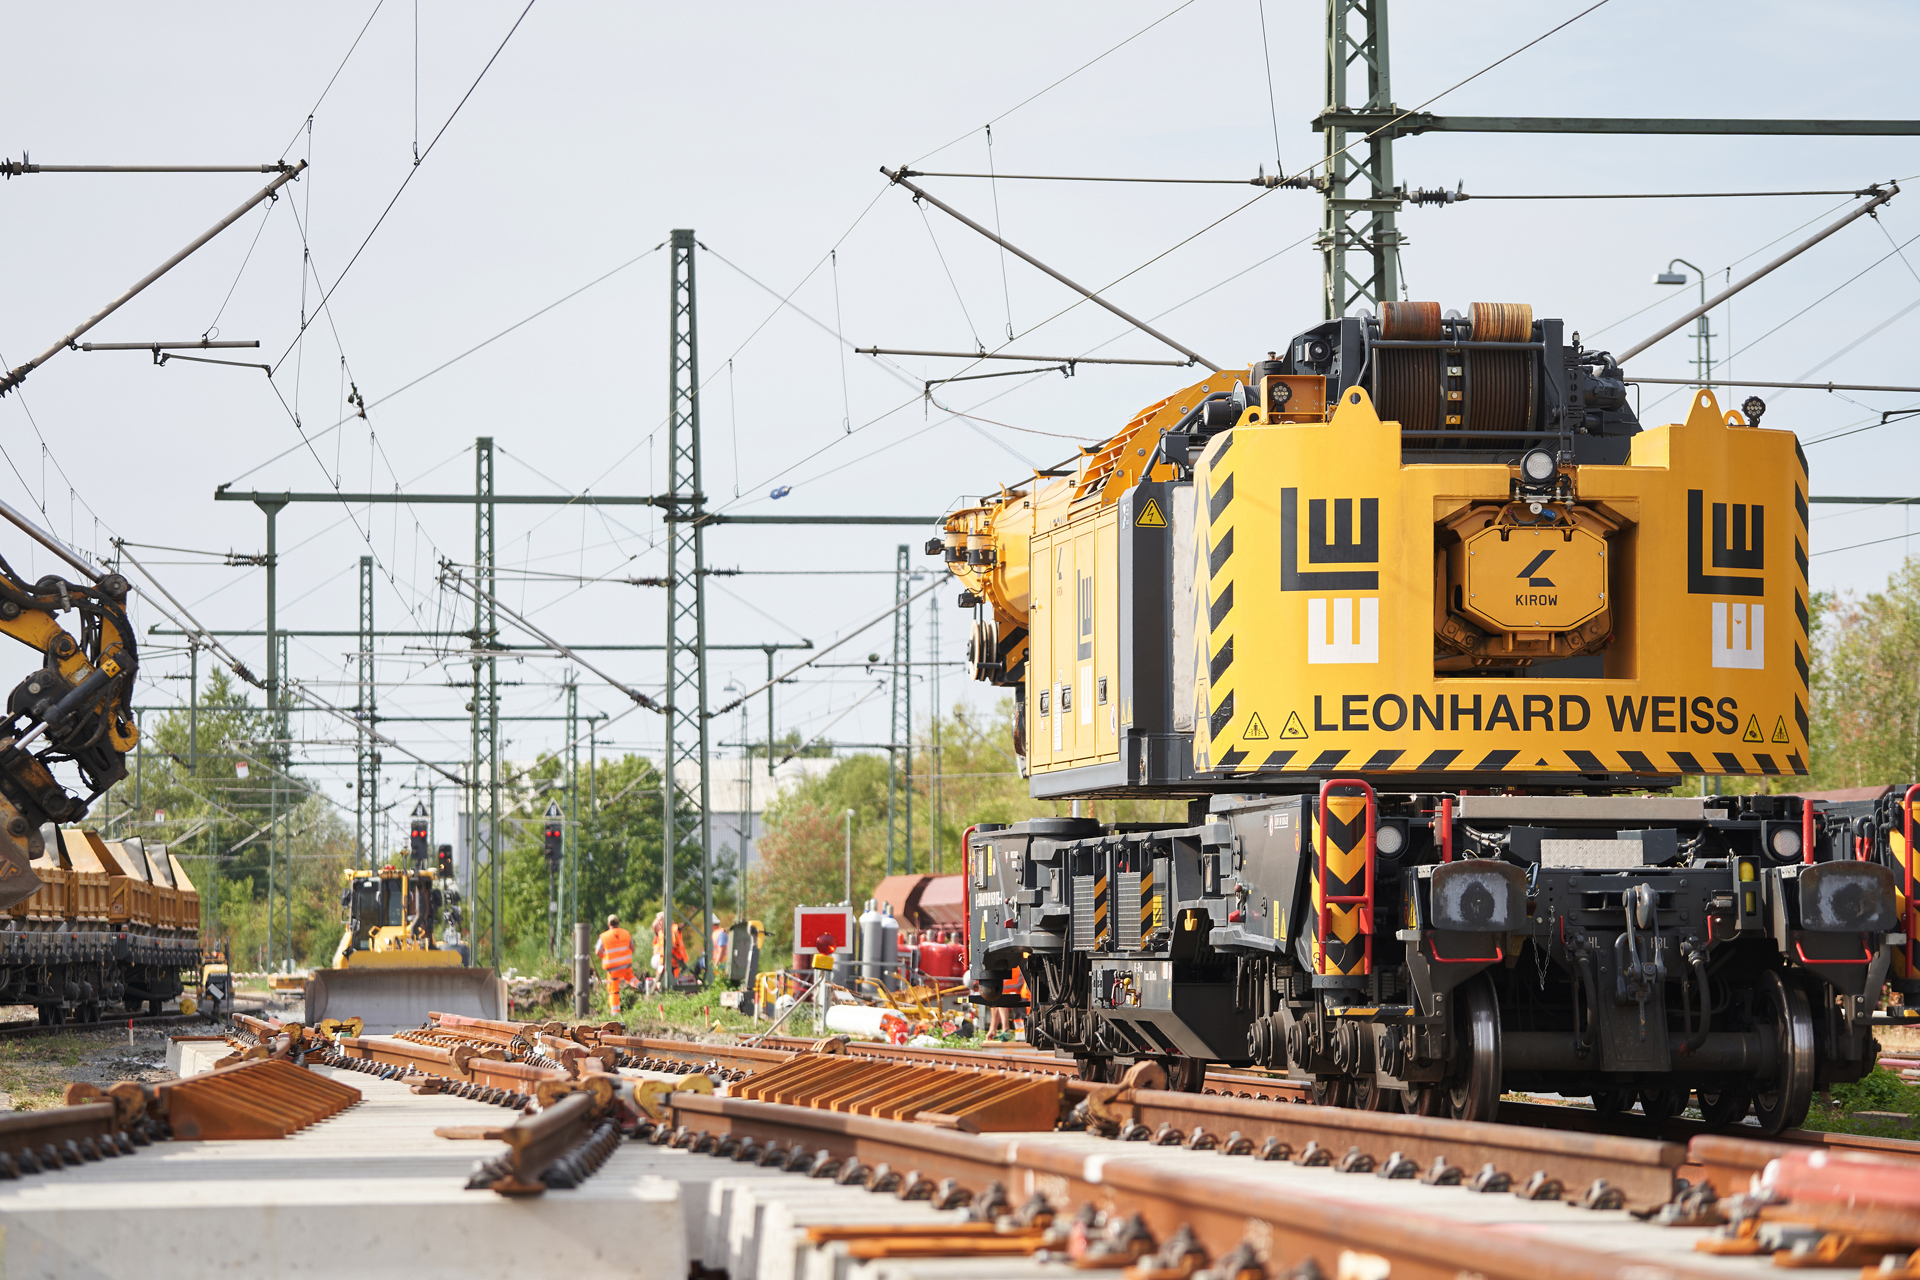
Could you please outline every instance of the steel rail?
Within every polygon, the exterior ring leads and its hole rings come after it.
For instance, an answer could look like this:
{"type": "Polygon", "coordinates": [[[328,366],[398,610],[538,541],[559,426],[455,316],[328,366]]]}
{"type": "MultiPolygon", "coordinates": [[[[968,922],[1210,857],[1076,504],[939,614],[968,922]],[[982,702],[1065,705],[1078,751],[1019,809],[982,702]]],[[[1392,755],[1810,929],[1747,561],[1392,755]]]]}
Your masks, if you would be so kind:
{"type": "MultiPolygon", "coordinates": [[[[1358,1249],[1387,1259],[1396,1278],[1451,1280],[1464,1272],[1495,1280],[1616,1280],[1622,1273],[1622,1255],[1555,1242],[1550,1251],[1522,1236],[1480,1230],[1409,1212],[1383,1216],[1376,1205],[1349,1204],[1239,1177],[1232,1164],[1217,1170],[1171,1166],[1149,1154],[1088,1153],[1034,1141],[1032,1135],[989,1137],[864,1116],[678,1092],[669,1099],[676,1145],[734,1156],[747,1141],[762,1149],[774,1145],[819,1153],[811,1163],[816,1172],[837,1164],[840,1180],[858,1183],[883,1163],[910,1183],[947,1178],[978,1195],[997,1182],[1015,1204],[1042,1188],[1061,1214],[1083,1202],[1118,1215],[1136,1214],[1156,1237],[1165,1241],[1184,1227],[1216,1261],[1249,1241],[1279,1264],[1314,1257],[1329,1275],[1341,1253],[1358,1249]]],[[[1715,1275],[1713,1270],[1666,1264],[1659,1271],[1674,1280],[1715,1275]]]]}
{"type": "Polygon", "coordinates": [[[83,1023],[69,1022],[56,1025],[22,1022],[0,1024],[0,1038],[23,1038],[72,1032],[122,1029],[130,1023],[135,1027],[175,1025],[206,1022],[205,1015],[195,1014],[138,1015],[83,1023]]]}

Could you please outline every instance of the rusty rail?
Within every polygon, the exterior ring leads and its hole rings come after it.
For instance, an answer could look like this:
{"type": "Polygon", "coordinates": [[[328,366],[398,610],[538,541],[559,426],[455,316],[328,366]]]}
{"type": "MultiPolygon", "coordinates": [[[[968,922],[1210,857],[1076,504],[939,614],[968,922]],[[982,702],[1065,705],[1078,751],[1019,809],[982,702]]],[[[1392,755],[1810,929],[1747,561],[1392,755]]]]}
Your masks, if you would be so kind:
{"type": "MultiPolygon", "coordinates": [[[[1382,1214],[1378,1208],[1290,1194],[1281,1188],[1231,1176],[1231,1169],[1189,1171],[1119,1153],[1086,1156],[1028,1139],[954,1133],[903,1122],[740,1099],[674,1094],[672,1144],[737,1160],[746,1159],[915,1198],[939,1195],[946,1204],[964,1203],[999,1184],[1016,1202],[1043,1186],[1058,1212],[1083,1201],[1111,1215],[1133,1216],[1155,1241],[1173,1241],[1184,1229],[1193,1247],[1232,1277],[1237,1257],[1256,1257],[1270,1276],[1312,1258],[1326,1276],[1337,1273],[1341,1254],[1356,1250],[1384,1258],[1395,1277],[1451,1279],[1464,1271],[1495,1280],[1616,1280],[1622,1273],[1622,1255],[1555,1243],[1550,1252],[1518,1235],[1474,1229],[1427,1217],[1382,1214]]],[[[1666,1264],[1660,1273],[1675,1280],[1718,1273],[1666,1264]]]]}

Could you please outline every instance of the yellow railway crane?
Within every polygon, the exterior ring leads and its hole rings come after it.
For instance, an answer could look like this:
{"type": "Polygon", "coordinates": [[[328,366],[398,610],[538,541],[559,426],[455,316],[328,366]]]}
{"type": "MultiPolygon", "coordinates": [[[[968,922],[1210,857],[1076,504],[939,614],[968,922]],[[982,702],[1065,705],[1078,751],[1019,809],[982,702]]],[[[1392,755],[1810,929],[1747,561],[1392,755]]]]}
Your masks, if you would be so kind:
{"type": "Polygon", "coordinates": [[[951,512],[928,552],[943,555],[975,614],[968,653],[973,676],[1017,691],[1016,746],[1035,798],[1187,797],[1188,823],[1153,828],[1066,817],[971,830],[968,846],[970,971],[990,1003],[1017,968],[1031,991],[1030,1035],[1106,1078],[1129,1059],[1160,1059],[1177,1082],[1196,1088],[1209,1061],[1261,1064],[1311,1079],[1323,1100],[1490,1119],[1504,1089],[1526,1088],[1670,1114],[1694,1096],[1716,1123],[1755,1113],[1770,1130],[1799,1122],[1815,1084],[1857,1078],[1873,1065],[1872,1020],[1887,976],[1920,991],[1893,944],[1903,926],[1906,845],[1894,817],[1824,812],[1792,795],[1707,796],[1703,778],[1786,779],[1807,772],[1809,683],[1807,464],[1791,432],[1761,426],[1762,401],[1726,412],[1708,389],[1691,392],[1677,423],[1643,428],[1617,363],[1522,304],[1475,304],[1465,315],[1415,301],[1311,327],[1262,360],[1216,373],[1148,407],[1068,471],[1043,473],[951,512]]]}

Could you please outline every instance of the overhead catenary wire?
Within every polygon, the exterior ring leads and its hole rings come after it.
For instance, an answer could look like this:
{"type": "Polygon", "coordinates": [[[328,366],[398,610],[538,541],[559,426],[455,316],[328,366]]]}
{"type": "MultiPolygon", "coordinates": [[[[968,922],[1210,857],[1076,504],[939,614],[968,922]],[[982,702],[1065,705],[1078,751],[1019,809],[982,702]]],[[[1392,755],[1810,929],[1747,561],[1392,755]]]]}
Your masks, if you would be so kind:
{"type": "MultiPolygon", "coordinates": [[[[408,170],[406,176],[335,280],[324,292],[314,314],[325,308],[332,295],[344,281],[428,157],[470,99],[537,1],[529,0],[527,4],[460,100],[415,162],[408,170]]],[[[299,333],[273,365],[275,371],[299,345],[299,340],[311,322],[311,317],[303,317],[299,333]]]]}
{"type": "Polygon", "coordinates": [[[130,301],[262,201],[272,198],[284,186],[298,177],[307,166],[304,160],[287,168],[225,217],[69,331],[36,357],[0,376],[0,396],[18,385],[31,373],[62,350],[74,347],[80,337],[130,301]]]}
{"type": "MultiPolygon", "coordinates": [[[[329,426],[314,433],[312,438],[316,441],[352,421],[366,418],[368,412],[440,373],[648,257],[666,246],[663,242],[628,260],[480,342],[393,390],[360,405],[357,412],[343,417],[329,426]]],[[[231,485],[300,450],[305,445],[294,445],[232,478],[227,484],[231,485]]]]}
{"type": "MultiPolygon", "coordinates": [[[[1477,193],[1461,191],[1448,193],[1444,203],[1460,203],[1481,200],[1534,201],[1549,200],[1640,200],[1758,198],[1824,196],[1859,196],[1867,193],[1861,188],[1845,189],[1681,192],[1477,193]]],[[[1284,186],[1286,182],[1263,174],[1249,178],[1199,178],[1120,175],[1001,174],[903,169],[902,176],[962,179],[1169,185],[1284,186]]],[[[1437,199],[1425,203],[1443,203],[1437,199]]]]}
{"type": "Polygon", "coordinates": [[[636,705],[664,714],[667,708],[648,695],[611,675],[580,656],[578,652],[557,640],[517,611],[504,604],[497,597],[466,578],[457,567],[449,563],[444,566],[447,576],[470,598],[478,600],[482,598],[536,639],[548,646],[556,653],[576,663],[631,699],[636,705]]]}
{"type": "Polygon", "coordinates": [[[749,699],[789,678],[878,624],[886,620],[943,584],[941,579],[936,578],[920,590],[817,652],[812,656],[777,676],[741,694],[732,701],[709,712],[702,712],[703,718],[712,719],[736,709],[749,699]]]}
{"type": "MultiPolygon", "coordinates": [[[[181,615],[177,617],[136,584],[129,584],[179,629],[189,629],[199,644],[222,659],[238,677],[257,688],[266,689],[265,683],[215,635],[199,623],[192,614],[141,561],[116,540],[115,546],[121,557],[134,565],[181,615]]],[[[468,784],[462,777],[430,761],[369,725],[359,717],[314,694],[298,681],[285,677],[283,672],[283,685],[285,689],[322,712],[353,726],[357,732],[363,733],[463,787],[468,784]]],[[[33,533],[44,544],[49,535],[33,533]]],[[[20,524],[16,512],[6,517],[20,524]]]]}
{"type": "MultiPolygon", "coordinates": [[[[1089,290],[940,200],[894,171],[882,166],[880,171],[901,186],[914,193],[916,199],[925,201],[1024,260],[1042,272],[1156,339],[1212,371],[1218,372],[1221,367],[1183,344],[1154,328],[1150,324],[1131,315],[1100,295],[1098,291],[1089,290]]],[[[1256,200],[1268,193],[1263,192],[1256,200]]]]}

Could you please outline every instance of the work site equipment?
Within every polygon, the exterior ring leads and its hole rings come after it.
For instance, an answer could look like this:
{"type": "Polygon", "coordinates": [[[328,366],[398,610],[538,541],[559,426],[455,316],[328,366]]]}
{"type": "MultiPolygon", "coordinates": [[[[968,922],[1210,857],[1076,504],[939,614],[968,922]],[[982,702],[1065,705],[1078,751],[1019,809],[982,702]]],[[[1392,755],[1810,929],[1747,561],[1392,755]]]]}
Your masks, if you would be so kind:
{"type": "Polygon", "coordinates": [[[1798,1124],[1816,1086],[1860,1078],[1875,1061],[1870,1025],[1886,977],[1920,988],[1887,940],[1912,931],[1895,878],[1909,876],[1905,818],[1891,799],[1862,814],[1789,796],[1644,796],[1708,774],[1768,778],[1806,773],[1809,730],[1808,466],[1791,432],[1762,427],[1759,397],[1729,413],[1707,389],[1691,393],[1679,423],[1642,429],[1617,362],[1519,304],[1387,303],[1380,313],[1320,323],[1252,365],[1219,372],[1151,406],[1069,469],[1039,474],[952,513],[929,547],[965,585],[975,678],[1018,690],[1015,746],[1036,797],[1193,798],[1186,823],[1114,826],[1075,816],[971,827],[966,843],[970,972],[982,1004],[1022,1003],[1004,988],[1018,969],[1031,993],[1028,1038],[1107,1080],[1131,1060],[1158,1059],[1176,1087],[1196,1088],[1209,1060],[1287,1068],[1325,1101],[1491,1120],[1507,1089],[1591,1097],[1598,1108],[1674,1115],[1695,1093],[1710,1124],[1755,1115],[1769,1132],[1798,1124]]]}
{"type": "Polygon", "coordinates": [[[143,848],[140,841],[103,842],[96,833],[59,829],[84,818],[93,802],[126,774],[125,757],[140,740],[129,700],[138,666],[135,640],[124,609],[130,584],[117,573],[98,573],[8,510],[5,514],[83,575],[85,583],[50,575],[29,583],[0,558],[0,630],[37,652],[40,665],[11,689],[0,725],[0,997],[10,1004],[32,1004],[42,1025],[95,1020],[111,1005],[153,1012],[182,993],[182,973],[198,966],[199,898],[193,886],[163,845],[143,848]],[[56,620],[70,610],[79,616],[78,640],[56,620]],[[77,771],[80,789],[71,791],[52,771],[77,771]]]}
{"type": "Polygon", "coordinates": [[[491,968],[467,968],[465,948],[437,941],[434,934],[443,913],[458,912],[458,891],[440,873],[386,866],[376,871],[346,871],[342,905],[348,916],[332,969],[316,969],[305,985],[305,1022],[310,1026],[329,1016],[362,1018],[369,1033],[386,1034],[423,1024],[430,1011],[441,1009],[478,1018],[500,1018],[508,1008],[504,983],[491,968]]]}

